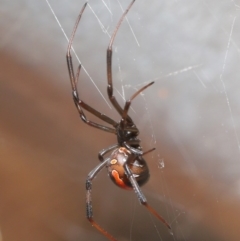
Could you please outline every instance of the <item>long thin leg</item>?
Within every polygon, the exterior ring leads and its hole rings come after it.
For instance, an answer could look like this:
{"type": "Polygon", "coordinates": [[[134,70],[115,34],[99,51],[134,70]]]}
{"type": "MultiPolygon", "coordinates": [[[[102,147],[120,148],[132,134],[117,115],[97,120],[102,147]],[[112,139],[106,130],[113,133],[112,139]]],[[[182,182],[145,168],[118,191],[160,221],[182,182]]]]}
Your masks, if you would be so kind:
{"type": "Polygon", "coordinates": [[[133,95],[132,96],[128,101],[126,101],[124,109],[122,116],[121,123],[122,128],[124,128],[126,120],[128,115],[128,111],[130,107],[132,100],[144,90],[153,84],[154,84],[154,82],[150,82],[150,83],[144,86],[140,89],[133,95]]]}
{"type": "Polygon", "coordinates": [[[141,204],[145,206],[149,212],[150,212],[164,224],[167,228],[171,230],[171,228],[170,226],[164,218],[158,214],[156,210],[155,210],[149,205],[148,205],[146,197],[144,195],[141,190],[139,186],[130,169],[127,164],[124,167],[124,168],[129,179],[136,194],[141,204]]]}
{"type": "Polygon", "coordinates": [[[129,140],[131,141],[123,142],[123,146],[127,148],[129,150],[135,155],[143,155],[143,151],[140,149],[136,148],[130,145],[139,144],[140,141],[138,140],[129,140]]]}
{"type": "Polygon", "coordinates": [[[74,27],[73,31],[69,40],[68,46],[67,49],[67,56],[66,54],[68,68],[71,84],[73,89],[76,84],[76,80],[75,78],[74,71],[72,63],[71,50],[74,37],[83,13],[87,5],[87,1],[82,8],[79,14],[74,27]]]}
{"type": "MultiPolygon", "coordinates": [[[[79,113],[80,117],[84,123],[88,124],[88,125],[102,130],[107,132],[114,133],[115,135],[116,131],[115,129],[104,126],[91,121],[87,119],[81,107],[78,103],[79,102],[74,101],[79,113]]],[[[77,98],[74,94],[77,92],[73,93],[73,98],[77,98]]]]}
{"type": "MultiPolygon", "coordinates": [[[[108,84],[107,91],[109,99],[119,114],[122,116],[123,110],[121,107],[113,94],[113,90],[112,73],[112,46],[117,33],[120,26],[124,18],[135,1],[136,0],[133,0],[123,14],[118,23],[113,34],[112,34],[109,45],[107,51],[107,72],[108,84]]],[[[128,115],[128,121],[132,122],[131,118],[128,115]]]]}
{"type": "Polygon", "coordinates": [[[138,140],[131,140],[127,142],[123,142],[123,146],[127,148],[129,150],[134,154],[136,155],[140,155],[142,156],[147,154],[155,150],[157,148],[153,148],[149,150],[144,152],[141,149],[135,148],[131,145],[138,145],[140,141],[138,140]]]}
{"type": "Polygon", "coordinates": [[[101,233],[111,241],[117,241],[116,239],[105,230],[97,223],[95,222],[93,218],[92,199],[91,190],[92,192],[92,181],[94,178],[106,165],[109,160],[109,158],[108,158],[102,162],[95,168],[90,172],[87,178],[86,183],[86,191],[87,189],[86,198],[86,210],[87,218],[92,225],[93,226],[101,233]]]}
{"type": "Polygon", "coordinates": [[[117,124],[117,122],[116,122],[104,114],[101,113],[96,110],[87,104],[83,101],[79,99],[79,95],[78,91],[77,84],[79,78],[81,67],[81,65],[79,65],[75,79],[74,86],[72,86],[73,94],[74,100],[76,102],[74,103],[79,105],[83,108],[89,112],[93,114],[99,118],[115,127],[117,124]]]}
{"type": "Polygon", "coordinates": [[[151,148],[150,150],[143,152],[142,156],[147,154],[155,150],[157,148],[151,148]]]}
{"type": "MultiPolygon", "coordinates": [[[[81,107],[82,107],[88,111],[101,119],[106,122],[115,126],[118,124],[110,118],[94,109],[79,99],[78,94],[77,88],[76,84],[74,84],[73,89],[73,96],[74,102],[78,110],[80,117],[83,121],[84,122],[89,125],[96,128],[112,133],[116,133],[116,129],[104,126],[91,121],[87,119],[81,107]]],[[[77,73],[76,78],[78,78],[80,72],[81,66],[80,64],[77,73]]]]}
{"type": "Polygon", "coordinates": [[[83,121],[89,125],[108,132],[115,133],[115,130],[112,128],[106,127],[102,125],[93,122],[87,119],[81,107],[106,122],[114,126],[118,125],[115,121],[103,114],[102,114],[91,107],[79,99],[79,95],[77,89],[77,84],[78,78],[80,73],[81,65],[79,65],[78,70],[76,76],[75,76],[72,62],[71,51],[73,40],[79,23],[82,15],[86,7],[87,3],[86,2],[81,10],[79,15],[77,19],[71,36],[69,42],[67,50],[67,56],[66,54],[68,68],[72,90],[73,98],[76,106],[79,112],[80,116],[83,121]]]}
{"type": "Polygon", "coordinates": [[[116,144],[114,145],[113,145],[107,148],[100,151],[98,155],[99,160],[102,162],[104,161],[104,160],[103,156],[114,149],[115,149],[120,145],[116,144]]]}

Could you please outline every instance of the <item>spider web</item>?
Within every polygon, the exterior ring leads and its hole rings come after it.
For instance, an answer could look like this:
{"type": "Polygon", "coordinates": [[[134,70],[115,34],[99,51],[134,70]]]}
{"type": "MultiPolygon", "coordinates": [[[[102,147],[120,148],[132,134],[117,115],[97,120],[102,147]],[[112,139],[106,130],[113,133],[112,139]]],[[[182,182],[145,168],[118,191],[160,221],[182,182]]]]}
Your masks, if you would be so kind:
{"type": "MultiPolygon", "coordinates": [[[[239,240],[237,224],[239,223],[240,174],[239,161],[240,149],[239,80],[240,40],[239,25],[240,1],[235,0],[209,1],[193,0],[151,1],[137,0],[124,21],[117,35],[113,50],[113,70],[114,92],[121,105],[137,90],[152,80],[156,82],[134,100],[130,113],[138,127],[144,151],[156,146],[156,151],[146,156],[151,176],[143,190],[150,204],[172,225],[173,235],[169,234],[166,228],[140,206],[134,193],[126,192],[113,186],[103,170],[93,183],[93,204],[95,220],[119,240],[212,240],[239,240]]],[[[2,131],[0,135],[0,151],[3,155],[2,162],[2,199],[0,203],[0,240],[16,240],[18,236],[25,240],[51,240],[106,240],[85,221],[85,179],[88,172],[98,164],[97,155],[98,151],[116,142],[115,137],[88,127],[78,120],[71,97],[65,58],[67,42],[65,37],[70,35],[75,21],[84,1],[60,1],[50,0],[35,2],[26,0],[10,2],[3,0],[0,12],[3,19],[0,24],[1,34],[0,48],[4,54],[1,66],[5,66],[6,55],[18,60],[22,69],[26,68],[36,73],[26,85],[27,72],[12,79],[12,73],[18,71],[13,62],[0,72],[2,76],[0,97],[2,105],[2,131]],[[27,236],[21,220],[32,226],[32,232],[27,236]],[[44,113],[44,118],[38,118],[38,113],[44,113]],[[41,88],[42,83],[47,83],[47,88],[41,88]],[[10,235],[13,229],[17,236],[10,235]],[[43,75],[43,81],[36,80],[43,75]],[[29,101],[21,102],[25,98],[29,101]]],[[[87,103],[116,120],[120,118],[106,97],[106,47],[117,22],[129,1],[103,1],[90,1],[82,19],[73,45],[76,53],[74,60],[76,69],[79,61],[83,64],[79,85],[80,94],[87,103]]],[[[91,120],[99,121],[92,116],[88,115],[91,120]]]]}

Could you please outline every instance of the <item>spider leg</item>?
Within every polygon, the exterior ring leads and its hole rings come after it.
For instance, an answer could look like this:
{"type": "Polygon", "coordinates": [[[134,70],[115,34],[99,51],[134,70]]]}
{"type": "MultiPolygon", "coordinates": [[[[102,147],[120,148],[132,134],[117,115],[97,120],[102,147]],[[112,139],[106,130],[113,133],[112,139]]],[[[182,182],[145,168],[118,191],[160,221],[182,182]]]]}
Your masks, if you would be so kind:
{"type": "Polygon", "coordinates": [[[104,156],[106,154],[119,146],[119,144],[114,144],[116,145],[113,145],[107,148],[100,151],[98,155],[99,160],[102,162],[104,161],[103,155],[104,156]]]}
{"type": "Polygon", "coordinates": [[[127,148],[129,150],[135,155],[143,155],[143,151],[137,148],[135,148],[132,146],[130,145],[139,144],[139,140],[129,140],[131,141],[123,142],[123,146],[127,148]]]}
{"type": "MultiPolygon", "coordinates": [[[[107,158],[96,167],[88,174],[86,182],[86,191],[87,189],[86,198],[86,210],[87,218],[92,225],[93,226],[101,233],[111,241],[117,241],[116,239],[105,230],[97,223],[95,222],[93,218],[92,199],[91,190],[92,192],[92,181],[94,178],[106,165],[109,160],[109,158],[107,158]]],[[[109,150],[105,151],[108,152],[109,150]]]]}
{"type": "Polygon", "coordinates": [[[157,148],[153,148],[147,151],[143,152],[142,156],[147,154],[155,150],[157,148]]]}
{"type": "MultiPolygon", "coordinates": [[[[107,91],[109,99],[114,107],[122,117],[123,111],[122,107],[121,107],[113,94],[113,90],[112,73],[112,46],[117,33],[120,26],[124,18],[135,1],[136,0],[133,0],[123,14],[118,23],[111,37],[109,45],[107,49],[107,74],[108,84],[107,91]]],[[[128,115],[127,117],[128,121],[131,122],[133,121],[131,119],[128,115]]]]}
{"type": "Polygon", "coordinates": [[[147,154],[150,153],[150,152],[155,150],[157,148],[151,148],[150,150],[143,152],[141,149],[135,148],[131,145],[139,145],[140,141],[138,140],[129,140],[131,141],[123,142],[123,146],[130,150],[133,154],[137,155],[141,155],[142,156],[147,154]]]}
{"type": "MultiPolygon", "coordinates": [[[[87,1],[82,8],[79,14],[74,26],[73,31],[69,40],[68,46],[67,49],[67,56],[66,54],[68,69],[71,83],[73,90],[75,85],[76,87],[76,79],[74,73],[73,65],[72,63],[71,50],[74,37],[83,13],[87,5],[87,1]]],[[[80,67],[79,70],[80,72],[80,67]]]]}
{"type": "Polygon", "coordinates": [[[144,86],[140,89],[133,95],[132,96],[128,101],[126,101],[124,109],[122,116],[121,122],[120,124],[123,129],[124,127],[125,126],[128,115],[128,111],[130,107],[132,100],[144,90],[153,84],[154,84],[154,82],[150,82],[150,83],[144,86]]]}
{"type": "Polygon", "coordinates": [[[77,95],[77,93],[78,92],[73,92],[73,96],[75,104],[78,110],[80,117],[84,123],[88,124],[88,125],[102,130],[107,132],[114,133],[115,135],[116,131],[116,130],[112,128],[101,125],[97,123],[93,122],[89,120],[88,120],[83,111],[81,107],[81,106],[77,100],[74,99],[77,99],[77,96],[76,97],[75,94],[77,95]]]}
{"type": "Polygon", "coordinates": [[[130,169],[126,163],[124,166],[125,171],[127,176],[130,181],[133,188],[141,204],[146,207],[149,212],[150,212],[164,224],[167,228],[171,230],[171,228],[170,226],[164,218],[158,214],[156,210],[151,207],[147,202],[147,200],[139,186],[130,169]]]}
{"type": "Polygon", "coordinates": [[[74,70],[72,60],[71,51],[73,40],[79,23],[82,15],[86,7],[87,3],[86,2],[81,10],[79,15],[77,19],[71,36],[69,42],[67,50],[67,55],[66,55],[69,74],[72,88],[72,92],[74,101],[79,113],[82,120],[89,125],[108,132],[115,133],[115,129],[98,124],[91,121],[87,119],[82,109],[82,108],[86,110],[99,118],[104,121],[112,125],[112,126],[116,126],[117,124],[115,121],[103,114],[99,112],[90,106],[88,105],[79,98],[79,96],[77,88],[77,84],[80,73],[81,65],[79,65],[76,76],[75,77],[74,70]]]}
{"type": "Polygon", "coordinates": [[[73,87],[72,85],[73,93],[73,97],[77,96],[77,98],[74,98],[74,102],[75,100],[80,106],[86,110],[99,118],[115,127],[118,124],[114,120],[104,114],[101,113],[90,106],[81,100],[79,99],[79,95],[77,87],[77,83],[79,78],[81,67],[81,65],[79,65],[75,79],[75,83],[73,87]]]}

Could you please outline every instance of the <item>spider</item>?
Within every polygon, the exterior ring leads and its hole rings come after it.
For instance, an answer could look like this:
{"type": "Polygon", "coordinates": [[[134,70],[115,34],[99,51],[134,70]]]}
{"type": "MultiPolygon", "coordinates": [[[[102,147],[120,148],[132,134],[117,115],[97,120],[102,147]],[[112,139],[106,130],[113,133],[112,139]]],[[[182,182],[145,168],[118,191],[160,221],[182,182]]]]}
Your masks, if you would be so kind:
{"type": "Polygon", "coordinates": [[[118,186],[124,189],[133,189],[142,205],[165,225],[166,225],[169,230],[171,228],[167,221],[154,210],[147,202],[147,200],[140,187],[148,181],[149,177],[149,170],[146,162],[143,157],[144,155],[156,149],[152,148],[144,153],[140,144],[139,131],[128,113],[132,100],[140,94],[144,90],[153,84],[154,82],[149,83],[137,91],[125,104],[124,108],[121,107],[113,94],[112,67],[112,48],[115,37],[122,22],[135,0],[133,0],[122,15],[110,39],[110,42],[107,49],[107,81],[108,79],[107,91],[108,97],[111,103],[121,117],[120,121],[117,122],[93,108],[80,99],[77,87],[77,83],[79,78],[81,67],[81,63],[78,67],[76,75],[75,76],[74,72],[71,54],[72,43],[82,15],[88,3],[84,4],[76,21],[67,49],[67,63],[72,90],[73,99],[82,121],[90,126],[117,135],[117,143],[104,149],[99,152],[98,157],[101,163],[97,166],[88,174],[86,182],[86,214],[89,221],[99,232],[112,241],[117,241],[113,236],[106,231],[93,219],[92,200],[91,196],[92,186],[92,181],[100,171],[102,168],[106,167],[111,180],[118,186]],[[112,126],[112,127],[105,126],[94,122],[88,119],[84,113],[83,109],[89,112],[108,124],[112,126]],[[108,158],[104,158],[105,155],[111,152],[108,158]]]}

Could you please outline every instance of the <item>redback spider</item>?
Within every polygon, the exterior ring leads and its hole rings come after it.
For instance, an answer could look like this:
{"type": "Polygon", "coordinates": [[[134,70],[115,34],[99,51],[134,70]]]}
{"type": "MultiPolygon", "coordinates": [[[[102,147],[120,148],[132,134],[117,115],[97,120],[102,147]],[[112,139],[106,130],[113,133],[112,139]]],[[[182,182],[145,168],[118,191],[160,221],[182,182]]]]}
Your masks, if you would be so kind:
{"type": "Polygon", "coordinates": [[[152,148],[144,153],[140,144],[139,131],[128,113],[132,100],[144,90],[153,84],[154,82],[149,83],[137,91],[125,104],[124,108],[121,107],[113,94],[112,69],[112,46],[119,28],[124,18],[135,1],[133,0],[123,14],[120,19],[111,37],[107,50],[107,81],[108,79],[107,91],[108,97],[113,106],[122,118],[117,122],[93,108],[80,99],[77,87],[78,78],[80,73],[81,65],[79,65],[76,75],[74,73],[71,54],[72,43],[82,15],[88,3],[84,4],[77,19],[71,36],[69,42],[67,50],[67,63],[72,89],[73,99],[82,121],[91,126],[107,132],[114,133],[117,137],[117,143],[100,151],[98,155],[100,162],[101,163],[97,166],[88,174],[86,182],[86,210],[87,218],[94,227],[111,241],[117,241],[114,237],[102,228],[93,218],[92,202],[91,198],[92,182],[101,169],[105,167],[108,169],[108,173],[112,181],[118,186],[124,189],[133,189],[142,205],[165,225],[166,225],[168,229],[171,229],[170,225],[166,222],[164,218],[157,213],[147,202],[147,200],[140,187],[148,181],[149,177],[149,170],[146,162],[142,157],[156,148],[152,148]],[[113,127],[110,127],[99,124],[87,119],[83,111],[84,109],[113,127]],[[111,152],[110,156],[105,158],[103,157],[110,152],[111,152]]]}

